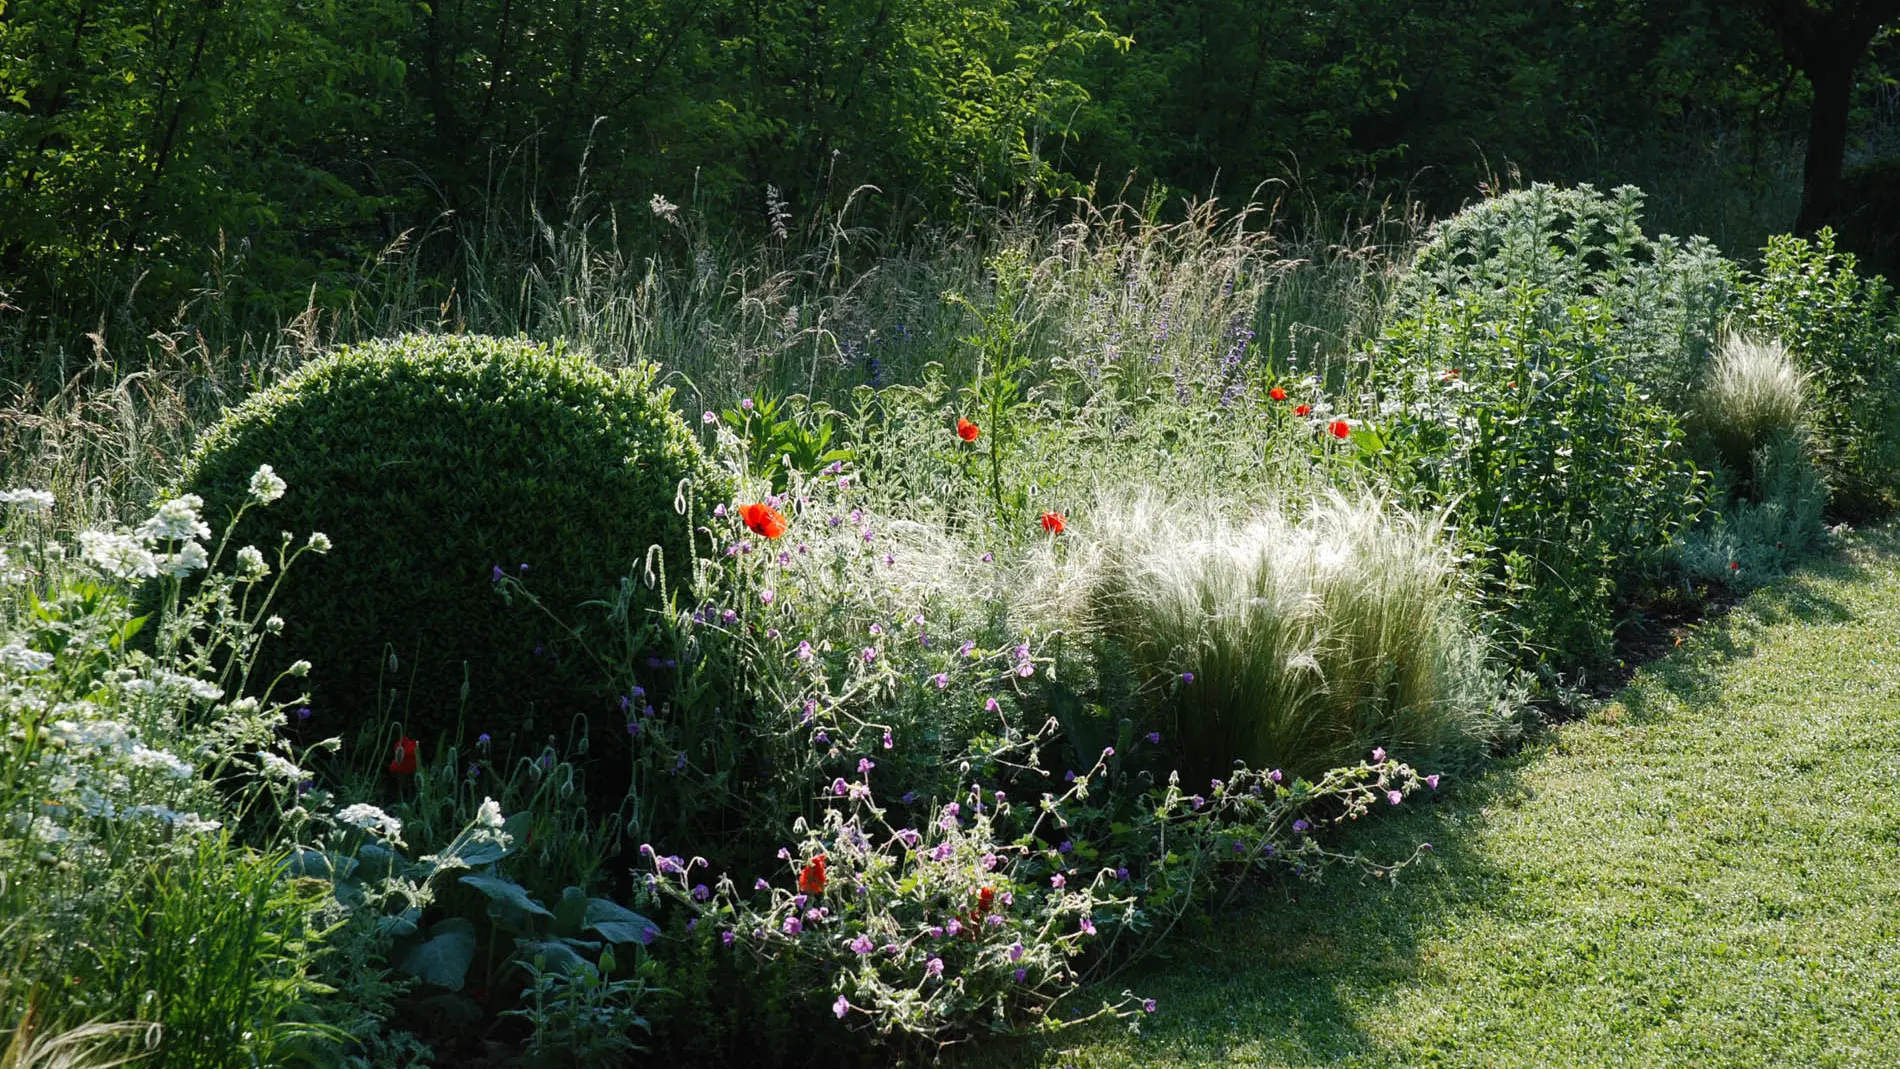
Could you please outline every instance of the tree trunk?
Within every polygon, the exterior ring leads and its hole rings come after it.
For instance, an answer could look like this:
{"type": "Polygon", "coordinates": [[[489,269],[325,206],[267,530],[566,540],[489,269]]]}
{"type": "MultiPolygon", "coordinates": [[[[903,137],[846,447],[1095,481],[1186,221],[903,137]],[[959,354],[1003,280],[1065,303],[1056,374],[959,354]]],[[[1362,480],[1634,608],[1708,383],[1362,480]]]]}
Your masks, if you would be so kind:
{"type": "Polygon", "coordinates": [[[1802,200],[1795,228],[1798,234],[1811,235],[1834,219],[1843,169],[1855,67],[1866,45],[1854,54],[1814,59],[1807,70],[1813,93],[1804,164],[1802,200]]]}

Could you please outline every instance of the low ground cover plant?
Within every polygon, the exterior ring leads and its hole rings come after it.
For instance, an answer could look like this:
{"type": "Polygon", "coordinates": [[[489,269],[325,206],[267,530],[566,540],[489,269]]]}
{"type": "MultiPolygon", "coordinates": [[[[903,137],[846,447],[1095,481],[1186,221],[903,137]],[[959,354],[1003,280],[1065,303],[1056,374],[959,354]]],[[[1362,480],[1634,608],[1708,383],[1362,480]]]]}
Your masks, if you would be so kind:
{"type": "MultiPolygon", "coordinates": [[[[764,295],[695,334],[746,358],[675,379],[606,348],[614,372],[523,340],[416,334],[320,357],[210,430],[169,494],[132,526],[68,521],[82,506],[34,489],[7,490],[0,676],[10,739],[0,770],[0,849],[33,874],[4,885],[27,921],[0,931],[9,960],[37,962],[0,988],[15,1048],[91,1020],[159,1023],[156,1056],[199,1065],[292,1059],[320,1065],[619,1064],[642,1054],[693,1064],[905,1058],[976,1036],[1140,1019],[1158,1008],[1113,978],[1250,880],[1304,880],[1341,867],[1380,877],[1422,855],[1358,858],[1330,829],[1429,796],[1520,736],[1546,697],[1615,659],[1620,628],[1647,598],[1747,585],[1814,543],[1831,478],[1878,462],[1841,451],[1841,410],[1888,358],[1868,340],[1836,379],[1812,354],[1832,330],[1893,331],[1878,289],[1807,251],[1749,276],[1702,244],[1644,235],[1635,192],[1536,189],[1484,203],[1353,283],[1354,307],[1298,319],[1313,266],[1284,260],[1247,216],[1200,208],[1179,225],[1085,212],[1069,227],[1006,233],[981,258],[958,251],[909,338],[835,290],[815,306],[764,295]],[[188,931],[220,927],[217,975],[168,964],[188,931]],[[99,967],[36,951],[91,927],[108,934],[99,967]],[[193,1042],[216,1014],[267,1020],[237,1039],[193,1042]],[[1762,310],[1804,303],[1808,335],[1783,338],[1762,310]],[[82,893],[78,874],[95,862],[120,875],[106,897],[82,893]],[[1772,280],[1819,270],[1839,300],[1772,280]],[[73,759],[135,767],[72,776],[73,759]],[[166,929],[136,947],[137,917],[166,929]]],[[[570,304],[560,323],[605,322],[570,304]]]]}

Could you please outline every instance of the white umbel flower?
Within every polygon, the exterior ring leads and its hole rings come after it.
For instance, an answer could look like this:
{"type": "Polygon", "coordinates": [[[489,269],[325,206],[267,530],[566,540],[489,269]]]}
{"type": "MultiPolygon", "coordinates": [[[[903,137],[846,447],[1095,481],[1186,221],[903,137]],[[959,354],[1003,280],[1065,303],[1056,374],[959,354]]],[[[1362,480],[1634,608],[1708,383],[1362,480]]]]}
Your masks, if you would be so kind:
{"type": "Polygon", "coordinates": [[[393,839],[400,836],[402,825],[400,820],[389,815],[376,806],[365,803],[356,803],[337,812],[334,818],[339,822],[374,834],[393,839]]]}
{"type": "Polygon", "coordinates": [[[256,755],[260,764],[260,770],[266,777],[293,783],[308,779],[308,773],[289,760],[275,753],[259,750],[256,755]]]}
{"type": "Polygon", "coordinates": [[[269,574],[269,566],[260,550],[256,547],[247,545],[238,550],[236,574],[241,581],[254,582],[261,580],[269,574]]]}
{"type": "Polygon", "coordinates": [[[210,562],[203,546],[196,542],[188,542],[176,553],[163,557],[159,568],[166,574],[175,578],[184,578],[196,571],[205,569],[210,562]]]}
{"type": "Polygon", "coordinates": [[[148,541],[181,541],[209,538],[211,529],[198,517],[198,510],[203,507],[202,498],[194,494],[186,494],[162,503],[152,517],[139,527],[138,533],[148,541]]]}
{"type": "Polygon", "coordinates": [[[308,545],[318,553],[328,553],[332,547],[331,539],[324,532],[314,532],[309,535],[308,545]]]}
{"type": "Polygon", "coordinates": [[[0,667],[21,672],[37,672],[46,670],[54,664],[56,658],[53,654],[29,649],[17,640],[4,646],[0,646],[0,667]]]}
{"type": "Polygon", "coordinates": [[[152,553],[132,537],[100,531],[83,531],[79,536],[82,560],[108,575],[123,579],[151,578],[158,574],[158,564],[152,553]]]}
{"type": "Polygon", "coordinates": [[[483,802],[479,808],[476,817],[477,823],[491,829],[501,829],[504,823],[499,804],[491,798],[485,797],[483,802]]]}
{"type": "Polygon", "coordinates": [[[28,488],[11,489],[0,491],[0,505],[10,505],[25,513],[37,513],[51,510],[55,502],[52,492],[28,488]]]}
{"type": "Polygon", "coordinates": [[[286,489],[286,484],[274,471],[271,465],[263,463],[249,481],[249,490],[254,500],[260,504],[268,504],[282,497],[286,489]]]}

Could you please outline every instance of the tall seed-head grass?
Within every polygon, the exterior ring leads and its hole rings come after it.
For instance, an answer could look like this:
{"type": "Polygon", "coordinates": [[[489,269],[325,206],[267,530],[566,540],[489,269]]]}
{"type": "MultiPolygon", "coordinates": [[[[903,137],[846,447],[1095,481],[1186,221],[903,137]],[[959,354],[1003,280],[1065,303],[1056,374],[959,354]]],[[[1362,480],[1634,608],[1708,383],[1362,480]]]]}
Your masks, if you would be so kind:
{"type": "Polygon", "coordinates": [[[1711,364],[1702,390],[1696,395],[1696,419],[1707,432],[1725,464],[1738,473],[1749,472],[1751,453],[1777,432],[1795,433],[1801,425],[1807,381],[1779,340],[1756,340],[1732,333],[1722,338],[1717,356],[1711,364]]]}
{"type": "Polygon", "coordinates": [[[1311,776],[1358,759],[1378,745],[1415,764],[1453,762],[1478,755],[1509,731],[1485,642],[1465,611],[1455,560],[1443,542],[1440,519],[1410,516],[1375,496],[1317,498],[1297,515],[1280,506],[1235,523],[1205,505],[1198,508],[1144,493],[1122,503],[1102,501],[1063,562],[1054,562],[1039,592],[1046,611],[1067,611],[1082,630],[1116,650],[1136,675],[1133,683],[1189,772],[1216,775],[1236,760],[1311,776]]]}

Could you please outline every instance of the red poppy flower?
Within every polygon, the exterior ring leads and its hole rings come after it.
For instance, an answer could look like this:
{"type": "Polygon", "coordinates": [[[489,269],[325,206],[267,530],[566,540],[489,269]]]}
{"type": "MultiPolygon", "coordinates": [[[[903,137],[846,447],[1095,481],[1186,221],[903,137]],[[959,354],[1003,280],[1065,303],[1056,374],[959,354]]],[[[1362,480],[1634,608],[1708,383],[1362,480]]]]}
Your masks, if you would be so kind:
{"type": "Polygon", "coordinates": [[[1344,420],[1335,420],[1330,423],[1328,429],[1331,434],[1336,438],[1341,439],[1346,439],[1350,433],[1349,425],[1344,420]]]}
{"type": "Polygon", "coordinates": [[[993,907],[995,896],[994,888],[986,886],[980,889],[977,896],[977,903],[973,915],[979,920],[988,914],[993,907]]]}
{"type": "Polygon", "coordinates": [[[418,770],[417,741],[405,735],[396,742],[394,750],[394,758],[387,767],[390,773],[402,775],[414,774],[418,770]]]}
{"type": "Polygon", "coordinates": [[[798,879],[798,887],[802,893],[815,895],[824,893],[826,882],[826,855],[818,854],[801,870],[798,879]]]}
{"type": "Polygon", "coordinates": [[[762,503],[753,503],[741,506],[740,515],[745,525],[751,531],[768,539],[776,539],[784,534],[788,527],[785,516],[772,507],[762,503]]]}
{"type": "Polygon", "coordinates": [[[1047,511],[1040,516],[1040,525],[1045,532],[1052,534],[1062,534],[1066,527],[1065,519],[1059,512],[1047,511]]]}
{"type": "Polygon", "coordinates": [[[1284,389],[1276,386],[1270,389],[1269,394],[1270,398],[1274,401],[1285,401],[1287,396],[1284,389]]]}
{"type": "Polygon", "coordinates": [[[980,434],[980,427],[966,418],[959,417],[956,424],[956,433],[963,442],[974,442],[980,434]]]}
{"type": "Polygon", "coordinates": [[[1296,406],[1293,411],[1295,415],[1303,417],[1311,413],[1311,405],[1302,403],[1296,406]]]}

